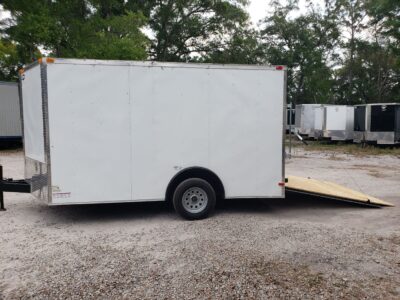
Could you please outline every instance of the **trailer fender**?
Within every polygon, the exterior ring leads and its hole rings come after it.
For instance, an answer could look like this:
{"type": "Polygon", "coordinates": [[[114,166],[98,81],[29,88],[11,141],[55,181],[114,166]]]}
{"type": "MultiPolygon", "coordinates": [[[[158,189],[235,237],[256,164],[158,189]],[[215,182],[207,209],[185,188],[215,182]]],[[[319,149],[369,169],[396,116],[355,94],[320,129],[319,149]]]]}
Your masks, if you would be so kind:
{"type": "Polygon", "coordinates": [[[189,167],[181,170],[173,176],[167,187],[166,191],[165,200],[170,201],[177,186],[183,181],[190,178],[200,178],[210,183],[213,187],[216,193],[217,199],[225,199],[225,190],[222,182],[220,178],[212,171],[206,168],[197,166],[192,166],[194,167],[189,167]]]}

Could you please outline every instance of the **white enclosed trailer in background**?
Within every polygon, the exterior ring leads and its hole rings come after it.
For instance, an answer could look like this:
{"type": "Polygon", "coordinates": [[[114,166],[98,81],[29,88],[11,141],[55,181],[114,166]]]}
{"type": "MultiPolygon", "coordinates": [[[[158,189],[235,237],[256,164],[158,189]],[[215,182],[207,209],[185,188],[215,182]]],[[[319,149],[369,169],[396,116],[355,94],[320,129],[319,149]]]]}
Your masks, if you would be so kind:
{"type": "Polygon", "coordinates": [[[21,140],[22,131],[21,130],[20,105],[18,84],[11,82],[0,82],[0,141],[10,141],[21,140]]]}
{"type": "Polygon", "coordinates": [[[354,125],[354,106],[336,105],[332,105],[324,107],[324,114],[323,137],[328,138],[335,141],[344,141],[353,139],[354,131],[353,129],[354,125]]]}
{"type": "Polygon", "coordinates": [[[297,132],[302,135],[310,135],[311,132],[314,127],[315,109],[315,108],[319,107],[323,107],[322,106],[321,104],[299,104],[301,105],[296,105],[295,120],[295,127],[297,132]]]}
{"type": "Polygon", "coordinates": [[[139,62],[60,59],[49,58],[28,68],[21,74],[26,172],[26,178],[32,178],[31,185],[35,195],[51,205],[146,201],[162,201],[171,197],[177,212],[190,219],[205,217],[212,210],[216,198],[284,198],[284,141],[286,106],[286,70],[280,67],[139,62]]]}
{"type": "Polygon", "coordinates": [[[322,106],[315,107],[314,110],[314,124],[313,128],[310,131],[310,137],[317,139],[321,138],[323,135],[324,115],[324,106],[320,105],[322,106]]]}

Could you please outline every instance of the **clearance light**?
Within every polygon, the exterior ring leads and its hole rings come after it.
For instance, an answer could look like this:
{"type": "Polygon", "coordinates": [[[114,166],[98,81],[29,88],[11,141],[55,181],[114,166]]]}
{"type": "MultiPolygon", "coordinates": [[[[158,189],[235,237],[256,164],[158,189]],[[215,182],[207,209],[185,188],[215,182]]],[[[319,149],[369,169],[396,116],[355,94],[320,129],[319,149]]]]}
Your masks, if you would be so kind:
{"type": "Polygon", "coordinates": [[[279,182],[278,185],[281,186],[285,186],[285,182],[279,182]]]}
{"type": "Polygon", "coordinates": [[[285,68],[282,66],[276,66],[276,70],[282,70],[285,68]]]}
{"type": "Polygon", "coordinates": [[[55,61],[55,59],[50,57],[48,57],[47,59],[46,57],[46,62],[49,63],[54,63],[55,61]]]}

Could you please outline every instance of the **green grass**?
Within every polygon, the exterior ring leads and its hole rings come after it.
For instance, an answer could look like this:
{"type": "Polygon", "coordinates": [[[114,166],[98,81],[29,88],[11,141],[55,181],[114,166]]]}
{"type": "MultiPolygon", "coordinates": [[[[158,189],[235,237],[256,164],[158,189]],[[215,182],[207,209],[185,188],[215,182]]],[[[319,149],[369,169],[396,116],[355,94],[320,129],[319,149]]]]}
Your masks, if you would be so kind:
{"type": "MultiPolygon", "coordinates": [[[[305,145],[295,137],[292,135],[292,147],[295,148],[301,147],[306,151],[314,151],[329,152],[337,154],[346,154],[359,156],[380,155],[391,155],[400,157],[400,145],[393,146],[393,145],[388,146],[368,144],[366,145],[357,144],[349,142],[348,143],[344,142],[320,141],[306,140],[309,145],[305,145]]],[[[286,146],[289,147],[289,139],[287,136],[286,141],[286,146]]]]}

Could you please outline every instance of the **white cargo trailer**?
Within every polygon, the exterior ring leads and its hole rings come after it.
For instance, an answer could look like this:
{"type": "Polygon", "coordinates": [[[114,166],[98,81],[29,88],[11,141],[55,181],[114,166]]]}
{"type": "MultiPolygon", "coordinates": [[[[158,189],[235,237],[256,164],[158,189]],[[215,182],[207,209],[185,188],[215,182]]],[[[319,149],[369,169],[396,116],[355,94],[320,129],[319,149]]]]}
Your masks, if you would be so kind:
{"type": "Polygon", "coordinates": [[[311,128],[309,136],[315,139],[317,139],[321,138],[323,134],[324,114],[324,107],[326,106],[319,106],[314,108],[314,126],[311,128]]]}
{"type": "Polygon", "coordinates": [[[354,125],[354,106],[338,105],[331,105],[324,107],[324,113],[323,136],[325,138],[329,138],[335,141],[345,141],[353,139],[354,131],[353,129],[354,125]]]}
{"type": "Polygon", "coordinates": [[[295,128],[298,133],[302,135],[310,135],[311,132],[314,126],[315,112],[315,108],[323,106],[320,104],[302,104],[300,105],[296,105],[295,120],[295,128]]]}
{"type": "Polygon", "coordinates": [[[20,105],[18,84],[11,82],[0,82],[0,141],[20,141],[21,139],[22,131],[21,133],[20,105]]]}
{"type": "Polygon", "coordinates": [[[217,198],[284,198],[284,141],[286,106],[286,70],[282,67],[194,64],[62,59],[48,58],[25,69],[21,74],[26,175],[35,196],[52,205],[172,200],[177,211],[186,218],[195,219],[207,216],[213,208],[217,198]]]}

